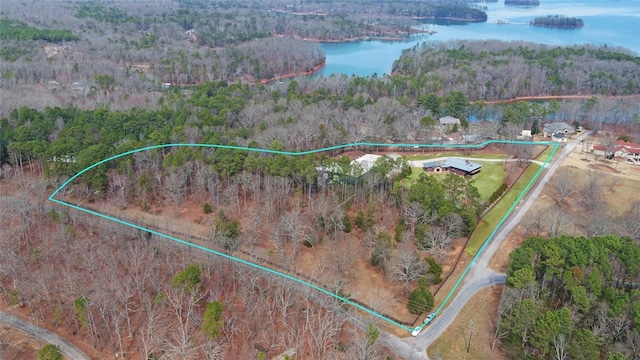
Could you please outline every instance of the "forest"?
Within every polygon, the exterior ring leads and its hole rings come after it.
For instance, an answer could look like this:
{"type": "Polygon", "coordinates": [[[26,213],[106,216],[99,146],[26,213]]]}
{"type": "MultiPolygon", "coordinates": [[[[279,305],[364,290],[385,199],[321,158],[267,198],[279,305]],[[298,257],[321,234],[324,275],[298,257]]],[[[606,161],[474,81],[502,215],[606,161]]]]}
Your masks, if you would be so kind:
{"type": "Polygon", "coordinates": [[[442,89],[463,91],[470,99],[479,101],[506,99],[544,94],[552,95],[556,94],[573,95],[580,94],[603,95],[621,95],[638,94],[640,90],[640,58],[622,49],[610,49],[606,47],[587,46],[555,47],[539,44],[516,42],[482,41],[460,41],[449,43],[423,43],[405,52],[394,64],[392,72],[395,76],[410,78],[410,81],[421,83],[423,88],[434,92],[442,89]]]}
{"type": "Polygon", "coordinates": [[[499,309],[501,320],[497,333],[510,357],[554,359],[638,359],[640,355],[640,292],[637,287],[640,280],[640,249],[634,239],[610,235],[589,238],[564,235],[548,239],[530,238],[511,253],[507,284],[499,309]]]}
{"type": "Polygon", "coordinates": [[[5,40],[35,41],[40,40],[57,43],[80,40],[78,36],[65,29],[57,30],[43,29],[43,30],[28,26],[28,25],[22,22],[8,19],[0,19],[0,39],[5,40]]]}
{"type": "MultiPolygon", "coordinates": [[[[397,300],[406,310],[391,315],[409,324],[420,314],[434,306],[429,286],[441,280],[441,263],[455,238],[469,234],[485,206],[471,180],[450,174],[444,183],[423,175],[409,188],[401,181],[410,173],[401,159],[382,158],[370,171],[356,180],[330,184],[318,182],[316,165],[346,167],[345,173],[353,173],[348,157],[270,155],[226,149],[170,148],[141,152],[92,169],[59,194],[64,201],[85,206],[113,216],[123,216],[139,225],[176,235],[223,252],[251,256],[252,260],[304,277],[341,296],[350,298],[388,315],[397,300]],[[392,302],[379,304],[355,288],[360,279],[351,265],[356,257],[395,291],[392,302]],[[309,256],[317,258],[319,267],[302,271],[309,256]],[[194,208],[188,218],[181,214],[185,205],[194,208]]],[[[176,113],[116,113],[103,109],[85,111],[72,108],[48,108],[43,113],[23,107],[13,113],[20,126],[14,130],[3,120],[3,134],[8,134],[9,164],[3,164],[2,180],[6,184],[13,179],[27,188],[7,190],[21,195],[3,202],[17,211],[4,218],[11,227],[10,246],[1,255],[14,258],[3,274],[2,291],[7,304],[26,303],[39,321],[52,321],[56,327],[80,334],[97,350],[116,349],[172,358],[178,352],[197,357],[205,350],[220,358],[253,356],[255,350],[272,356],[294,345],[277,337],[252,339],[250,335],[274,330],[235,328],[244,309],[234,302],[240,295],[220,289],[239,290],[219,273],[235,274],[227,262],[222,272],[211,258],[201,259],[197,266],[216,287],[200,285],[197,279],[184,286],[185,271],[196,273],[193,252],[185,253],[182,248],[165,250],[166,242],[141,231],[118,230],[123,236],[111,233],[116,226],[44,204],[45,193],[81,169],[108,156],[145,145],[182,141],[219,143],[238,130],[225,123],[226,117],[211,118],[202,130],[190,125],[176,125],[176,113]],[[15,270],[24,260],[26,268],[48,270],[59,257],[58,250],[77,261],[64,271],[89,273],[93,283],[111,282],[114,286],[140,280],[136,292],[123,292],[122,302],[109,302],[112,289],[64,288],[52,277],[37,296],[28,288],[41,272],[15,270]],[[138,264],[162,279],[132,279],[141,270],[113,274],[113,279],[101,279],[99,274],[112,274],[99,266],[123,268],[115,254],[111,247],[142,241],[140,252],[125,253],[136,258],[148,256],[151,263],[138,264]],[[179,340],[163,329],[174,323],[183,310],[192,322],[182,322],[179,340]],[[171,130],[163,138],[161,116],[171,130]],[[41,228],[59,228],[60,238],[41,228]],[[39,204],[31,205],[29,194],[34,194],[39,204]],[[244,343],[242,348],[233,347],[234,340],[244,343]],[[47,251],[46,258],[31,255],[47,251]],[[177,255],[185,262],[168,260],[177,255]],[[210,127],[218,130],[203,137],[210,127]],[[34,183],[24,181],[38,174],[34,183]],[[78,246],[76,253],[65,246],[78,246]],[[207,320],[210,306],[213,320],[207,320]]],[[[313,344],[295,344],[298,351],[307,351],[312,358],[322,358],[329,349],[338,347],[337,358],[351,358],[358,347],[354,342],[358,335],[341,319],[342,304],[336,304],[333,312],[321,314],[330,325],[325,340],[314,340],[313,344]]],[[[193,94],[193,101],[239,112],[233,104],[241,91],[249,91],[248,86],[209,84],[193,94]]],[[[257,317],[261,322],[288,328],[295,319],[283,314],[283,323],[257,317]]],[[[289,339],[310,338],[304,332],[317,330],[305,326],[287,334],[289,339]]],[[[259,277],[255,281],[266,282],[257,293],[270,299],[273,285],[259,277]]],[[[292,311],[309,300],[288,299],[287,311],[292,311]]],[[[368,339],[364,351],[373,354],[383,350],[368,339]]],[[[281,150],[284,145],[273,139],[268,149],[281,150]]],[[[268,308],[246,310],[257,315],[268,308]]],[[[246,275],[246,269],[238,269],[239,279],[246,275]]],[[[306,321],[320,321],[314,316],[306,321]]]]}
{"type": "MultiPolygon", "coordinates": [[[[379,331],[369,318],[361,321],[371,324],[367,331],[361,331],[346,321],[345,310],[340,303],[318,296],[299,285],[238,264],[178,247],[149,234],[87,216],[83,213],[61,211],[43,203],[31,204],[27,194],[31,193],[46,198],[47,182],[33,178],[22,178],[19,190],[22,195],[2,201],[16,212],[2,212],[2,224],[22,223],[17,227],[7,228],[7,238],[3,237],[0,258],[2,265],[2,301],[9,306],[19,305],[31,309],[28,317],[31,322],[48,324],[57,331],[88,344],[87,353],[93,358],[101,358],[118,353],[130,358],[189,359],[267,358],[293,348],[297,357],[314,358],[334,357],[344,359],[393,356],[378,342],[379,331]]],[[[6,347],[0,345],[0,356],[6,347]]]]}
{"type": "MultiPolygon", "coordinates": [[[[455,6],[430,1],[368,2],[339,1],[286,3],[278,0],[258,2],[162,1],[33,2],[27,10],[20,1],[3,1],[0,53],[0,200],[14,211],[0,213],[3,229],[0,239],[0,290],[4,304],[17,307],[27,317],[83,343],[98,356],[115,353],[144,354],[149,358],[272,358],[294,348],[298,358],[395,358],[380,341],[380,323],[334,299],[255,269],[176,245],[166,239],[47,202],[47,195],[76,173],[100,160],[147,146],[160,147],[130,154],[92,168],[56,195],[64,201],[265,265],[308,281],[405,324],[412,324],[435,305],[433,295],[449,263],[455,242],[470,236],[480,217],[537,154],[524,146],[497,146],[478,150],[519,160],[504,166],[492,189],[480,193],[477,180],[450,174],[435,179],[408,165],[408,156],[434,150],[397,148],[394,143],[443,144],[452,139],[516,139],[523,129],[538,129],[547,121],[565,121],[596,131],[614,129],[639,140],[640,58],[625,50],[602,47],[548,47],[529,43],[492,41],[431,43],[404,52],[391,73],[362,78],[336,75],[317,79],[303,75],[324,64],[324,55],[316,41],[345,41],[369,36],[402,38],[425,16],[481,18],[483,13],[468,1],[455,6]],[[302,156],[281,154],[363,142],[388,144],[384,155],[366,171],[351,159],[364,154],[380,152],[380,147],[359,145],[302,156]],[[506,103],[516,96],[576,95],[576,99],[506,103]],[[339,169],[338,181],[323,181],[317,168],[339,169]],[[458,116],[461,126],[440,128],[439,116],[458,116]],[[219,145],[212,147],[163,146],[178,143],[219,145]]],[[[582,305],[572,305],[578,274],[566,291],[559,287],[577,265],[586,279],[596,264],[555,266],[555,276],[532,264],[533,275],[525,290],[538,283],[556,292],[537,304],[539,314],[559,310],[564,302],[579,312],[582,305]]],[[[589,300],[590,307],[613,308],[619,296],[635,302],[631,269],[622,264],[612,278],[602,268],[603,291],[589,300]],[[621,280],[622,287],[605,282],[621,280]]],[[[516,354],[551,354],[547,337],[517,344],[519,333],[501,336],[516,354]]],[[[598,351],[630,352],[633,336],[626,334],[598,342],[598,351]]],[[[537,231],[561,232],[551,211],[537,215],[537,231]]],[[[628,241],[610,240],[611,259],[626,265],[628,241]]],[[[598,235],[613,230],[590,217],[584,233],[598,235]]],[[[563,330],[565,344],[579,344],[581,333],[563,330]]],[[[501,333],[516,330],[506,319],[501,333]]],[[[623,306],[617,316],[637,310],[623,306]]],[[[600,219],[615,219],[599,211],[600,219]]]]}

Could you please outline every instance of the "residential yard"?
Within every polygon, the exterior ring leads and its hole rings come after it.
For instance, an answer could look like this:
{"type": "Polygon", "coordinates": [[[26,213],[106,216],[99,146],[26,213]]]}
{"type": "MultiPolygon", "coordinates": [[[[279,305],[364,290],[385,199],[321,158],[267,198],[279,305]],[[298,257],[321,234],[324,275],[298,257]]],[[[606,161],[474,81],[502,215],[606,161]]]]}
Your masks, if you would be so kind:
{"type": "Polygon", "coordinates": [[[514,204],[523,191],[541,167],[535,163],[531,163],[526,170],[521,176],[519,180],[514,184],[511,187],[498,203],[487,213],[479,222],[471,237],[468,245],[465,250],[470,256],[474,256],[482,245],[496,228],[504,216],[514,204]]]}
{"type": "MultiPolygon", "coordinates": [[[[477,162],[482,164],[482,169],[479,174],[473,177],[474,185],[478,190],[483,200],[488,199],[491,195],[502,183],[505,177],[504,162],[486,161],[482,161],[483,158],[478,158],[477,162]]],[[[411,183],[415,182],[422,173],[425,173],[422,167],[411,167],[412,171],[411,175],[405,181],[405,185],[408,187],[411,183]]],[[[447,173],[437,174],[433,173],[432,175],[443,179],[447,173]]],[[[410,157],[409,161],[421,161],[410,157]]]]}
{"type": "Polygon", "coordinates": [[[477,162],[482,164],[482,170],[473,181],[481,196],[482,200],[487,200],[503,182],[505,178],[504,162],[489,162],[480,160],[477,162]]]}

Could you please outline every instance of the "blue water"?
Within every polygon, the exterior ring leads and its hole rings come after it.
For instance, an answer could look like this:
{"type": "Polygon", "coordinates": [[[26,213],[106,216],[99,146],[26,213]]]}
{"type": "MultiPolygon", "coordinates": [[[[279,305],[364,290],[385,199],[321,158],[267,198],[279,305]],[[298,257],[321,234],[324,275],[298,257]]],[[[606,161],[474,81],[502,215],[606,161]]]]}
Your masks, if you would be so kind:
{"type": "Polygon", "coordinates": [[[488,21],[484,23],[473,23],[454,25],[425,24],[423,28],[436,31],[433,35],[414,35],[403,41],[381,41],[375,40],[341,43],[322,43],[321,46],[326,54],[326,66],[314,76],[328,76],[335,74],[366,76],[389,74],[394,61],[399,58],[403,50],[425,41],[444,41],[460,39],[496,39],[506,41],[526,41],[554,45],[581,45],[585,44],[606,45],[610,47],[623,47],[632,51],[640,56],[640,0],[585,0],[579,1],[555,0],[542,0],[539,7],[517,7],[507,6],[501,1],[497,3],[478,3],[487,6],[488,21]],[[535,18],[549,15],[560,15],[583,18],[585,26],[578,29],[557,29],[531,26],[527,23],[535,18]],[[499,20],[508,24],[498,24],[499,20]]]}

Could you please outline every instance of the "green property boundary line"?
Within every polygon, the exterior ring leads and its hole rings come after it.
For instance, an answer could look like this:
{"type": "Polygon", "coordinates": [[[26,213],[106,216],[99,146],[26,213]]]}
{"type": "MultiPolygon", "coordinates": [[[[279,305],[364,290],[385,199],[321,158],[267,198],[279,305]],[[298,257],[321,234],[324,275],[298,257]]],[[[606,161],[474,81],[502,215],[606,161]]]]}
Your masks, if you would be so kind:
{"type": "Polygon", "coordinates": [[[93,164],[78,172],[66,181],[49,196],[49,201],[87,213],[127,226],[154,234],[185,245],[270,273],[301,284],[351,305],[367,313],[407,331],[414,330],[363,306],[315,285],[300,279],[255,263],[248,261],[202,246],[150,229],[60,200],[54,197],[69,184],[84,173],[100,165],[115,159],[135,153],[150,150],[171,147],[191,147],[224,148],[229,149],[296,156],[305,155],[357,146],[372,147],[398,147],[421,148],[480,148],[492,144],[542,145],[555,147],[544,163],[536,173],[484,243],[454,285],[445,299],[435,312],[437,314],[441,311],[454,293],[473,264],[500,227],[529,189],[552,158],[559,146],[559,143],[498,140],[492,140],[477,144],[464,144],[460,145],[440,144],[387,144],[362,142],[338,145],[314,150],[295,152],[227,145],[213,144],[191,144],[187,143],[167,144],[149,146],[129,151],[106,158],[93,164]]]}

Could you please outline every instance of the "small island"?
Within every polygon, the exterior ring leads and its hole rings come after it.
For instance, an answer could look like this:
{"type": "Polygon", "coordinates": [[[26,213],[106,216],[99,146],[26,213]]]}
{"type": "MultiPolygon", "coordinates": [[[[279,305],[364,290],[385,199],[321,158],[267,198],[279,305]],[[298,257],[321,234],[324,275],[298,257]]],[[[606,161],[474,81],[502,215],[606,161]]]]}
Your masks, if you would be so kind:
{"type": "Polygon", "coordinates": [[[530,25],[537,26],[545,27],[564,28],[568,29],[571,28],[579,28],[584,26],[584,23],[582,19],[573,17],[566,17],[558,15],[550,16],[536,18],[530,22],[530,25]]]}
{"type": "Polygon", "coordinates": [[[505,5],[518,6],[539,6],[540,4],[539,0],[505,0],[505,5]]]}

